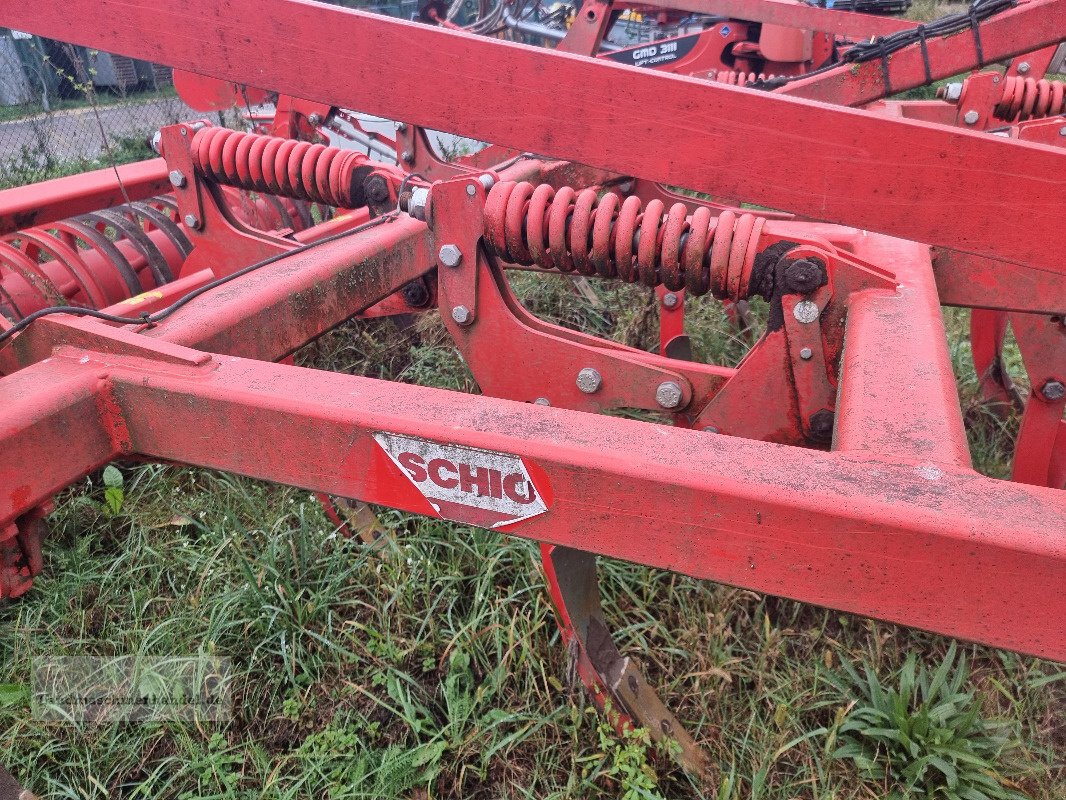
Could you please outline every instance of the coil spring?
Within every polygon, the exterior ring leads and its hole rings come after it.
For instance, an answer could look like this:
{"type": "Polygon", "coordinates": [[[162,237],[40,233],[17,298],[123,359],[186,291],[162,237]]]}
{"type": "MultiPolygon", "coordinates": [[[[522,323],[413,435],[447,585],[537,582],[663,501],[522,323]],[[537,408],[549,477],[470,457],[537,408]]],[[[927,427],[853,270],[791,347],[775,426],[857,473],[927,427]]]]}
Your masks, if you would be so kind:
{"type": "Polygon", "coordinates": [[[994,110],[995,116],[1001,120],[1011,122],[1055,116],[1066,113],[1066,82],[1058,80],[1035,79],[1018,76],[1004,77],[1003,95],[994,110]]]}
{"type": "Polygon", "coordinates": [[[634,195],[623,200],[612,192],[598,197],[594,189],[554,188],[546,184],[500,182],[491,188],[485,205],[486,241],[498,256],[512,263],[617,279],[652,286],[662,284],[671,291],[685,289],[695,296],[712,292],[717,298],[737,300],[765,292],[764,275],[752,276],[765,219],[728,210],[715,217],[703,206],[691,213],[683,203],[674,203],[667,211],[662,201],[654,198],[646,206],[634,195]]]}
{"type": "Polygon", "coordinates": [[[762,73],[746,72],[731,70],[719,70],[708,73],[708,80],[731,85],[745,86],[758,80],[772,80],[779,76],[771,74],[769,75],[762,73]]]}
{"type": "Polygon", "coordinates": [[[191,249],[190,241],[177,220],[177,206],[172,197],[158,197],[144,202],[136,202],[13,233],[0,240],[0,312],[16,320],[47,306],[72,304],[102,308],[171,281],[191,249]]]}
{"type": "Polygon", "coordinates": [[[196,167],[203,175],[218,182],[268,194],[297,198],[339,207],[352,208],[363,204],[361,182],[354,171],[367,162],[365,154],[319,144],[243,132],[217,127],[202,127],[194,136],[191,149],[196,167]]]}

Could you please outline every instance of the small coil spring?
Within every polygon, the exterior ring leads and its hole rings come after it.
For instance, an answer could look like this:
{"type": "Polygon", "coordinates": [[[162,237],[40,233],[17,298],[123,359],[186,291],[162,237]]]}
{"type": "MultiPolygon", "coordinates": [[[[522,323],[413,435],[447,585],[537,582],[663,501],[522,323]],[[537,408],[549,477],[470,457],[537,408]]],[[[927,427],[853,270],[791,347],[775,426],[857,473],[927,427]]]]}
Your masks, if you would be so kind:
{"type": "Polygon", "coordinates": [[[202,127],[194,136],[191,149],[196,167],[201,174],[217,182],[249,190],[321,203],[337,207],[352,208],[363,204],[361,180],[354,172],[368,160],[366,154],[308,142],[236,131],[218,127],[202,127]]]}
{"type": "Polygon", "coordinates": [[[772,80],[779,76],[771,74],[738,71],[732,70],[719,70],[708,73],[708,80],[715,82],[731,85],[745,86],[759,80],[772,80]]]}
{"type": "Polygon", "coordinates": [[[728,210],[716,217],[704,206],[692,212],[682,202],[668,208],[657,198],[645,205],[634,195],[625,199],[608,192],[599,197],[594,189],[554,188],[546,184],[500,182],[491,188],[485,205],[486,241],[495,254],[512,263],[639,283],[652,287],[662,284],[670,291],[686,290],[695,296],[712,292],[717,298],[737,300],[764,293],[763,276],[752,277],[765,219],[728,210]]]}
{"type": "Polygon", "coordinates": [[[1004,77],[1003,93],[1000,102],[995,106],[994,113],[998,119],[1008,122],[1014,122],[1060,115],[1066,113],[1066,82],[1058,80],[1035,79],[1018,76],[1004,77]]]}

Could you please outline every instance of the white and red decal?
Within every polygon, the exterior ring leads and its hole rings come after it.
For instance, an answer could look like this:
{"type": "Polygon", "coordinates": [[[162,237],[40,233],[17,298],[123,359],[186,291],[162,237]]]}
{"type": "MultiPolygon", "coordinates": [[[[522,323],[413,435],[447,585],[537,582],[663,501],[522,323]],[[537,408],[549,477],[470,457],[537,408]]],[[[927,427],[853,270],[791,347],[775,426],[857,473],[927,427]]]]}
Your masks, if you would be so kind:
{"type": "Polygon", "coordinates": [[[443,519],[489,528],[498,528],[522,521],[546,512],[552,502],[546,476],[538,467],[531,468],[521,457],[511,454],[446,444],[383,432],[374,434],[375,439],[389,458],[443,519]]]}

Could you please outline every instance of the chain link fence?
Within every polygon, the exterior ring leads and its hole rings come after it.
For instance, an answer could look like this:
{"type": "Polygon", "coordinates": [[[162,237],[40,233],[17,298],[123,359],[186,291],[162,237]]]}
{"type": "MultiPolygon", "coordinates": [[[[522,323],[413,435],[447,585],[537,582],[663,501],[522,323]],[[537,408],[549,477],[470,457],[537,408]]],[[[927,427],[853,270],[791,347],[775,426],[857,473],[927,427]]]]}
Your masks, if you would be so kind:
{"type": "Polygon", "coordinates": [[[187,107],[174,92],[170,68],[0,28],[0,188],[30,183],[55,177],[150,157],[149,137],[163,125],[205,116],[187,107]]]}

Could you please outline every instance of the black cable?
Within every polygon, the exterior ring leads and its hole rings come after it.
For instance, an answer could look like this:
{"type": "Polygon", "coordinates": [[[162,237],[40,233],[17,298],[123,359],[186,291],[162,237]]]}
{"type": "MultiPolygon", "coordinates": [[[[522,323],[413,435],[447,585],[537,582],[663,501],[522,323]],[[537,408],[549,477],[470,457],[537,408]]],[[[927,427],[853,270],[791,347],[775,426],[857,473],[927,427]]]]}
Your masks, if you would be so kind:
{"type": "MultiPolygon", "coordinates": [[[[969,29],[973,34],[978,61],[983,63],[984,55],[980,39],[979,24],[990,17],[1017,5],[1018,0],[974,0],[967,11],[948,15],[929,23],[856,44],[845,53],[840,62],[800,75],[751,82],[748,86],[769,90],[774,89],[796,80],[805,79],[850,63],[856,64],[881,59],[883,64],[887,64],[888,57],[894,53],[916,43],[923,44],[927,38],[949,36],[969,29]]],[[[926,54],[927,76],[931,74],[926,54]]]]}
{"type": "Polygon", "coordinates": [[[150,326],[167,318],[198,296],[258,269],[292,256],[301,254],[322,245],[336,241],[398,218],[398,212],[391,212],[350,230],[340,232],[275,255],[208,283],[185,294],[169,306],[152,314],[143,313],[138,317],[123,317],[90,308],[71,306],[57,306],[44,308],[30,314],[17,322],[10,328],[0,333],[0,345],[38,319],[53,314],[67,314],[92,318],[122,324],[141,324],[150,326]]]}

